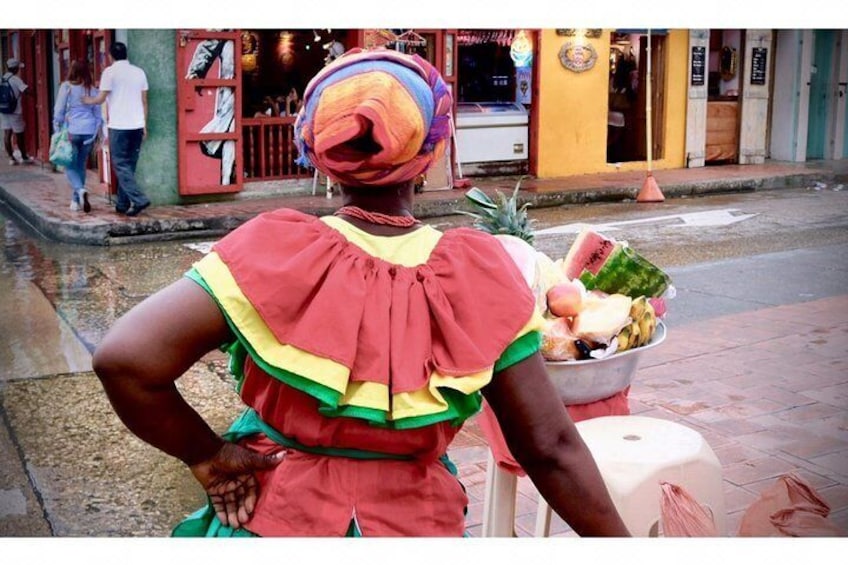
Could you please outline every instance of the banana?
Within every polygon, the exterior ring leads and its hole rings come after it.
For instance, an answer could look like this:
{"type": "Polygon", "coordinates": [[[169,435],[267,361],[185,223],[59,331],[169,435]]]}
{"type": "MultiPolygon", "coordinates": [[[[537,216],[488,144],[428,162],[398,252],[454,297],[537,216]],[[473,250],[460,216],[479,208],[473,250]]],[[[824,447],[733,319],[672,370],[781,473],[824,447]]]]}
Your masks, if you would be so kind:
{"type": "Polygon", "coordinates": [[[630,313],[630,317],[635,321],[639,320],[643,316],[645,312],[647,307],[650,306],[645,296],[640,296],[632,300],[630,313]]]}
{"type": "Polygon", "coordinates": [[[630,330],[630,334],[628,346],[628,350],[637,347],[638,347],[640,338],[641,330],[638,322],[634,321],[629,326],[630,330]]]}
{"type": "Polygon", "coordinates": [[[654,332],[656,325],[655,318],[652,316],[647,314],[639,320],[640,333],[639,346],[645,345],[651,338],[654,332]]]}
{"type": "Polygon", "coordinates": [[[621,330],[617,336],[618,346],[617,351],[624,351],[629,348],[630,336],[630,326],[628,325],[621,330]]]}
{"type": "Polygon", "coordinates": [[[656,329],[657,323],[655,311],[646,296],[640,296],[632,300],[630,313],[631,323],[623,328],[616,337],[618,341],[618,346],[617,351],[624,351],[645,345],[650,341],[656,329]]]}
{"type": "Polygon", "coordinates": [[[641,333],[640,340],[641,338],[641,345],[647,344],[652,337],[656,329],[657,324],[657,320],[653,306],[647,301],[645,311],[642,317],[639,321],[641,333]]]}

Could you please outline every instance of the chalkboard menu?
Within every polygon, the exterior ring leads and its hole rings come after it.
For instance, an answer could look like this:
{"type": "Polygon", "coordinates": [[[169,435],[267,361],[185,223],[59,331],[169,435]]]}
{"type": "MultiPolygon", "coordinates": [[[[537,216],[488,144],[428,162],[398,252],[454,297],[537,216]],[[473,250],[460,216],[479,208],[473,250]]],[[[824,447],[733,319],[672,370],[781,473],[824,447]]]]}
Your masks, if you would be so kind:
{"type": "Polygon", "coordinates": [[[701,86],[705,84],[705,74],[706,52],[706,48],[703,46],[692,46],[691,73],[691,86],[701,86]]]}
{"type": "Polygon", "coordinates": [[[766,83],[767,61],[767,48],[756,48],[752,48],[751,84],[756,85],[763,85],[766,83]]]}

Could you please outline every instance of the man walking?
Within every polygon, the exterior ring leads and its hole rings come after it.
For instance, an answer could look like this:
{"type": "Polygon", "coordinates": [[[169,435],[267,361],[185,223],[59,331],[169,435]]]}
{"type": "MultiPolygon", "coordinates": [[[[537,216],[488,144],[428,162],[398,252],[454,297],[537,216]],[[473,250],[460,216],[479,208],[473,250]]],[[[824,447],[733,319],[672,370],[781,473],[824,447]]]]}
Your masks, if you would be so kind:
{"type": "Polygon", "coordinates": [[[6,61],[7,71],[0,82],[0,126],[3,130],[5,150],[10,160],[10,165],[17,165],[21,163],[32,163],[33,159],[27,155],[25,140],[24,136],[25,126],[22,110],[22,103],[21,98],[28,86],[18,75],[19,70],[25,65],[13,57],[6,61]],[[17,147],[21,155],[20,160],[15,159],[13,144],[13,133],[16,139],[17,147]]]}
{"type": "Polygon", "coordinates": [[[94,97],[84,97],[83,102],[89,104],[101,104],[106,101],[108,136],[111,164],[115,171],[118,182],[116,212],[130,216],[136,216],[150,205],[150,201],[135,181],[135,173],[142,143],[147,134],[146,123],[148,109],[147,98],[148,85],[146,75],[142,69],[129,63],[125,43],[115,42],[110,45],[110,57],[112,64],[104,70],[101,77],[99,94],[94,97]]]}

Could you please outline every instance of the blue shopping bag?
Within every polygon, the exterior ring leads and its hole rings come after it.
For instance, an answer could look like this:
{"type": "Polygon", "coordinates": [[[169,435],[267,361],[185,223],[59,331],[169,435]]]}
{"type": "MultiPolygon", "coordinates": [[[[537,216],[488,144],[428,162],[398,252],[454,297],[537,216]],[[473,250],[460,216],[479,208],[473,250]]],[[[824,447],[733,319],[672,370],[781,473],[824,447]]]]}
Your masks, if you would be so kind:
{"type": "Polygon", "coordinates": [[[75,148],[69,138],[67,128],[63,126],[60,130],[52,135],[49,150],[49,158],[50,162],[57,166],[68,167],[74,161],[75,155],[75,148]]]}

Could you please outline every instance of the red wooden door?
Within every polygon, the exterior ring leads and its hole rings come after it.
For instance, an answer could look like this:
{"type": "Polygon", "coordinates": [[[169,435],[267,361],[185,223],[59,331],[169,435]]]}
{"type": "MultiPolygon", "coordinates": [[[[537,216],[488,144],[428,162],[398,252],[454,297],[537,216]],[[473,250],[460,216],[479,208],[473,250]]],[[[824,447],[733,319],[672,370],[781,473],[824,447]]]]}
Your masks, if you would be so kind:
{"type": "Polygon", "coordinates": [[[243,154],[241,130],[241,39],[238,31],[177,30],[177,103],[179,190],[180,195],[196,195],[240,192],[243,187],[243,154]]]}
{"type": "Polygon", "coordinates": [[[47,163],[51,131],[52,110],[50,106],[48,68],[48,58],[50,54],[48,42],[48,32],[44,30],[35,30],[34,35],[35,91],[35,120],[34,125],[37,132],[35,157],[47,163]]]}
{"type": "MultiPolygon", "coordinates": [[[[110,65],[109,53],[113,38],[113,31],[108,29],[95,29],[91,36],[93,58],[91,64],[92,77],[95,85],[99,87],[103,71],[110,65]]],[[[96,156],[96,168],[99,182],[101,187],[107,195],[117,195],[118,189],[118,179],[111,165],[108,144],[104,143],[100,146],[96,156]]],[[[106,117],[104,114],[104,123],[106,117]]]]}
{"type": "Polygon", "coordinates": [[[91,69],[94,82],[98,87],[103,70],[109,65],[108,53],[112,42],[112,33],[110,30],[98,29],[93,31],[92,36],[93,63],[91,69]]]}
{"type": "MultiPolygon", "coordinates": [[[[46,108],[46,67],[38,59],[46,49],[43,32],[37,30],[17,29],[8,31],[7,58],[14,57],[23,63],[18,75],[27,86],[27,90],[21,101],[23,117],[25,123],[24,140],[26,153],[30,156],[41,159],[46,159],[46,151],[49,139],[45,145],[44,134],[45,121],[49,119],[49,112],[46,108]]],[[[7,71],[4,63],[3,72],[7,71]]]]}

